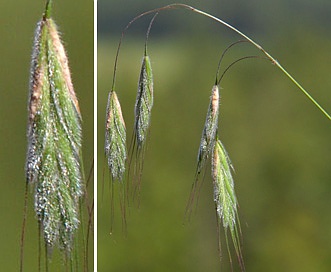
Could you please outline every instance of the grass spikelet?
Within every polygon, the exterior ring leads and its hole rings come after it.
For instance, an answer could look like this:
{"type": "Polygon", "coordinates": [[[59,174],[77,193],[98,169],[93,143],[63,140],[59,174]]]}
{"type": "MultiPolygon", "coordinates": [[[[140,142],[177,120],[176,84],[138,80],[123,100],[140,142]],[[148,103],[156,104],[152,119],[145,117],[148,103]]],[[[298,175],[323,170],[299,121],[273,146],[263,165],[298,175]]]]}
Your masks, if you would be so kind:
{"type": "Polygon", "coordinates": [[[105,152],[108,163],[108,166],[113,180],[122,180],[125,172],[125,167],[127,155],[126,146],[126,130],[125,123],[123,118],[120,104],[117,96],[115,91],[112,91],[109,93],[108,100],[106,118],[105,148],[105,152]]]}
{"type": "Polygon", "coordinates": [[[192,187],[191,193],[187,207],[186,212],[190,213],[192,208],[193,203],[200,186],[201,180],[200,176],[202,172],[205,168],[206,163],[213,149],[215,144],[216,136],[218,125],[218,121],[220,98],[219,89],[218,85],[213,85],[208,109],[205,123],[201,138],[200,143],[197,160],[197,165],[195,181],[192,187]]]}
{"type": "MultiPolygon", "coordinates": [[[[114,183],[115,180],[122,181],[124,176],[126,165],[127,154],[126,141],[126,129],[124,120],[122,114],[121,108],[116,92],[112,90],[108,96],[106,115],[105,149],[105,154],[107,159],[108,167],[112,179],[111,188],[111,223],[113,225],[114,213],[114,190],[115,192],[114,183]]],[[[126,220],[125,189],[125,183],[121,181],[120,186],[120,202],[122,217],[122,224],[125,231],[126,227],[126,220]]],[[[111,224],[111,233],[113,226],[111,224]]]]}
{"type": "Polygon", "coordinates": [[[153,78],[151,64],[149,56],[146,53],[143,58],[142,63],[140,75],[138,85],[138,90],[136,99],[135,110],[135,132],[138,148],[141,149],[145,143],[148,136],[149,127],[150,127],[151,112],[153,105],[153,78]]]}
{"type": "Polygon", "coordinates": [[[74,234],[79,225],[79,199],[84,194],[81,146],[81,114],[71,80],[67,57],[55,24],[50,15],[50,8],[48,1],[45,14],[42,19],[37,25],[33,48],[30,82],[30,91],[28,105],[28,125],[27,129],[28,147],[26,161],[26,182],[35,186],[35,210],[46,245],[51,249],[57,245],[68,254],[72,248],[74,234]]]}
{"type": "Polygon", "coordinates": [[[217,214],[219,219],[222,223],[225,232],[226,238],[226,243],[229,255],[231,261],[231,256],[227,236],[227,232],[229,229],[231,236],[232,240],[241,269],[244,271],[244,265],[241,251],[239,234],[240,230],[240,224],[237,209],[238,203],[235,195],[234,184],[233,178],[231,172],[232,165],[228,155],[223,145],[219,139],[217,139],[214,149],[213,153],[212,162],[212,176],[214,184],[214,198],[217,214]]]}
{"type": "Polygon", "coordinates": [[[153,106],[154,93],[153,86],[153,76],[150,58],[147,53],[147,44],[149,37],[150,31],[154,21],[158,13],[156,13],[151,20],[146,34],[145,47],[144,56],[142,62],[139,80],[138,83],[138,90],[136,99],[135,110],[135,123],[134,132],[135,132],[138,149],[142,149],[145,144],[148,135],[150,124],[151,115],[151,111],[153,106]]]}
{"type": "Polygon", "coordinates": [[[138,83],[138,89],[136,98],[135,109],[134,137],[134,142],[133,149],[132,153],[136,152],[134,175],[134,181],[133,188],[134,186],[134,191],[133,195],[140,191],[141,179],[142,172],[143,168],[144,158],[146,147],[146,143],[148,139],[149,129],[150,129],[151,113],[153,105],[153,77],[151,63],[150,59],[147,53],[146,46],[145,48],[145,53],[142,62],[139,80],[138,83]]]}
{"type": "Polygon", "coordinates": [[[198,157],[197,174],[200,174],[205,165],[206,161],[214,147],[215,144],[216,134],[218,126],[219,104],[219,87],[216,85],[213,86],[208,110],[206,119],[205,124],[202,135],[199,148],[198,157]]]}

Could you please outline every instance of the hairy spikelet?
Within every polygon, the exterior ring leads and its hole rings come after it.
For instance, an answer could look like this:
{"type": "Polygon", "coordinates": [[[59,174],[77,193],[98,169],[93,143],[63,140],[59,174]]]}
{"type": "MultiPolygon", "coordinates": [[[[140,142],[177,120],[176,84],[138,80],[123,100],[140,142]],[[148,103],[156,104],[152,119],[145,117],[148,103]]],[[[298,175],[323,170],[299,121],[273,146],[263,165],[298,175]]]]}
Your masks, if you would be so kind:
{"type": "Polygon", "coordinates": [[[214,153],[212,159],[212,176],[214,183],[214,200],[216,204],[218,216],[221,218],[224,228],[228,228],[233,229],[236,221],[237,203],[234,188],[234,183],[231,171],[232,166],[230,160],[226,151],[223,145],[219,139],[215,144],[214,153]]]}
{"type": "Polygon", "coordinates": [[[245,272],[245,268],[241,251],[239,232],[240,234],[240,225],[237,208],[238,206],[234,188],[234,183],[233,178],[231,172],[232,165],[228,155],[223,145],[219,139],[217,139],[213,152],[212,161],[212,176],[214,184],[214,199],[218,217],[222,224],[225,231],[226,238],[226,242],[229,254],[230,260],[231,258],[227,235],[227,230],[229,230],[236,253],[241,270],[245,272]]]}
{"type": "Polygon", "coordinates": [[[205,168],[206,163],[214,147],[215,143],[218,126],[219,105],[220,103],[219,87],[217,85],[213,85],[210,100],[207,113],[206,119],[201,138],[200,143],[197,159],[197,165],[195,181],[194,181],[189,199],[186,210],[186,213],[190,214],[192,210],[192,206],[197,196],[199,188],[199,183],[201,184],[202,181],[200,175],[205,168]]]}
{"type": "Polygon", "coordinates": [[[151,64],[149,56],[145,54],[143,58],[141,70],[138,85],[138,90],[136,99],[135,110],[135,132],[138,148],[141,148],[144,144],[147,138],[148,133],[150,125],[151,112],[153,105],[153,78],[151,64]]]}
{"type": "Polygon", "coordinates": [[[198,155],[198,160],[197,171],[198,175],[204,167],[207,160],[214,147],[218,125],[219,105],[220,101],[219,94],[219,87],[216,85],[213,86],[208,110],[204,127],[200,143],[198,155]]]}
{"type": "Polygon", "coordinates": [[[124,121],[122,114],[121,107],[115,91],[112,91],[109,93],[108,100],[106,118],[106,123],[105,146],[105,153],[107,158],[108,164],[109,169],[113,180],[122,180],[125,170],[125,165],[127,156],[126,145],[126,129],[124,121]]]}
{"type": "Polygon", "coordinates": [[[44,16],[37,26],[35,34],[31,67],[30,86],[30,91],[28,105],[28,125],[27,129],[28,147],[26,161],[26,181],[35,186],[35,209],[47,246],[52,247],[56,244],[67,251],[71,249],[74,232],[79,227],[79,199],[83,193],[83,177],[81,151],[81,114],[71,80],[67,57],[55,24],[52,19],[44,16]]]}
{"type": "Polygon", "coordinates": [[[146,145],[148,138],[149,131],[151,119],[151,113],[153,105],[153,77],[150,59],[145,48],[145,53],[143,58],[142,63],[138,84],[138,89],[136,98],[135,109],[134,137],[134,141],[130,153],[133,155],[135,152],[135,163],[133,175],[133,186],[134,190],[133,194],[134,198],[138,192],[139,193],[143,168],[146,145]]]}

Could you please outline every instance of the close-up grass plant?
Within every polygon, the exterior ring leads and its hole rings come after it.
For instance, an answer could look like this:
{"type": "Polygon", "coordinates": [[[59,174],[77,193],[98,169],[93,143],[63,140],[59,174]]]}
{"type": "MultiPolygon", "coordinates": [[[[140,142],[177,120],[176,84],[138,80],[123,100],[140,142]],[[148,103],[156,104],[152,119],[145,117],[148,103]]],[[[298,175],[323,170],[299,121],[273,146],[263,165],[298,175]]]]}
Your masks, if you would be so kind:
{"type": "Polygon", "coordinates": [[[68,253],[71,251],[74,233],[79,226],[79,201],[83,194],[84,188],[81,142],[82,137],[81,116],[77,98],[73,88],[67,58],[55,24],[50,15],[50,2],[47,2],[46,10],[42,19],[38,24],[35,35],[34,50],[32,55],[29,108],[28,133],[28,147],[26,163],[26,179],[28,184],[35,184],[35,208],[42,233],[48,248],[52,249],[56,243],[68,253]]]}
{"type": "MultiPolygon", "coordinates": [[[[92,186],[87,186],[91,181],[92,158],[85,160],[82,155],[89,149],[83,148],[82,139],[90,140],[83,135],[83,118],[89,107],[78,102],[82,92],[78,91],[77,96],[73,87],[76,76],[72,79],[67,54],[58,27],[53,19],[53,1],[45,1],[45,7],[42,17],[37,24],[34,35],[30,75],[28,102],[27,147],[25,167],[25,182],[26,180],[23,220],[20,242],[16,241],[20,254],[15,263],[20,265],[19,271],[89,271],[93,265],[93,198],[92,186]],[[34,203],[34,215],[30,212],[31,202],[34,203]],[[37,236],[32,235],[31,229],[36,229],[37,236]],[[84,160],[87,164],[87,169],[83,168],[84,160]]],[[[85,86],[93,86],[93,75],[92,80],[85,86]]],[[[93,95],[93,87],[88,90],[93,95]]],[[[90,54],[85,54],[87,61],[90,54]]]]}
{"type": "MultiPolygon", "coordinates": [[[[115,92],[115,84],[117,96],[117,103],[108,103],[108,105],[121,108],[121,123],[126,123],[126,130],[122,130],[123,133],[130,128],[130,123],[133,128],[133,133],[136,136],[132,138],[131,146],[138,145],[138,153],[129,152],[129,158],[126,160],[127,156],[122,153],[121,158],[126,158],[122,161],[129,165],[120,168],[128,170],[128,174],[120,177],[120,182],[127,183],[128,187],[133,186],[137,180],[136,175],[130,175],[130,168],[138,169],[138,183],[142,196],[144,194],[144,188],[147,187],[146,190],[151,190],[145,193],[147,198],[144,202],[143,197],[141,199],[144,204],[140,206],[140,212],[138,217],[132,214],[136,212],[131,211],[129,218],[125,220],[128,224],[129,229],[127,240],[130,241],[130,235],[136,239],[139,235],[136,230],[136,225],[140,219],[145,223],[140,223],[150,230],[145,233],[150,233],[153,238],[148,236],[143,240],[147,243],[143,245],[146,247],[149,245],[159,252],[159,259],[155,260],[148,258],[148,252],[154,256],[156,255],[146,249],[146,253],[135,251],[139,247],[138,241],[136,246],[130,244],[130,253],[128,255],[137,253],[140,258],[147,258],[146,262],[141,263],[138,261],[138,257],[130,257],[132,265],[137,265],[139,263],[140,267],[144,269],[152,269],[153,264],[158,262],[157,260],[162,260],[165,268],[167,263],[164,255],[161,258],[162,252],[165,252],[165,247],[156,241],[149,241],[151,239],[161,240],[163,234],[166,237],[173,235],[175,237],[176,235],[172,232],[174,222],[168,230],[162,233],[161,230],[156,228],[152,230],[147,227],[153,224],[161,228],[161,224],[170,218],[171,212],[179,209],[178,205],[174,208],[169,207],[178,204],[178,200],[183,198],[183,185],[176,184],[175,181],[185,183],[185,180],[191,180],[186,176],[188,172],[185,170],[186,175],[178,175],[180,171],[180,165],[185,165],[183,161],[184,155],[189,153],[188,142],[179,144],[177,143],[178,139],[187,139],[187,142],[192,137],[195,137],[196,129],[192,129],[193,125],[187,127],[184,133],[179,124],[184,124],[180,119],[186,117],[187,122],[190,124],[194,123],[197,118],[201,121],[200,117],[193,114],[194,110],[199,110],[193,106],[187,107],[184,106],[185,103],[192,103],[193,98],[201,97],[201,85],[200,88],[194,87],[188,81],[196,81],[199,78],[208,75],[202,72],[207,64],[206,60],[203,65],[201,59],[216,60],[218,54],[214,54],[214,57],[210,57],[206,49],[198,51],[201,52],[201,56],[195,52],[194,58],[201,60],[197,62],[198,65],[192,65],[194,68],[190,70],[189,80],[175,78],[175,73],[167,77],[168,70],[175,69],[176,65],[185,70],[185,66],[180,65],[180,55],[170,54],[172,60],[168,62],[168,67],[160,68],[162,65],[156,65],[158,63],[158,54],[153,52],[152,39],[149,39],[148,62],[146,61],[147,53],[146,46],[150,31],[153,34],[153,27],[150,26],[153,24],[161,33],[162,28],[157,28],[158,19],[164,14],[171,16],[169,11],[174,9],[185,9],[204,16],[226,27],[236,35],[234,37],[244,39],[245,43],[253,46],[255,51],[250,49],[253,55],[243,50],[244,56],[242,56],[242,53],[226,66],[224,66],[223,57],[231,55],[229,49],[233,47],[231,50],[244,47],[242,41],[238,42],[231,41],[221,58],[224,73],[219,77],[216,77],[216,82],[213,88],[198,151],[195,176],[186,208],[186,216],[189,215],[191,225],[192,224],[192,211],[196,212],[196,205],[199,199],[199,206],[201,206],[201,195],[204,195],[205,180],[212,179],[213,189],[213,197],[217,217],[216,217],[217,231],[215,231],[214,238],[223,240],[223,236],[226,244],[226,250],[223,250],[220,242],[219,249],[222,256],[221,266],[229,267],[230,270],[249,271],[249,270],[256,271],[251,267],[264,267],[253,263],[255,262],[251,259],[254,256],[254,259],[259,258],[258,255],[254,255],[245,243],[245,238],[251,241],[252,238],[244,233],[248,230],[243,231],[239,221],[243,221],[240,214],[241,212],[245,213],[245,209],[248,208],[248,204],[239,206],[238,199],[241,204],[240,198],[245,196],[245,191],[239,187],[240,196],[238,193],[238,184],[236,186],[236,193],[234,187],[233,165],[221,140],[227,132],[224,125],[220,129],[219,122],[224,122],[223,118],[219,118],[220,111],[225,107],[225,111],[229,112],[229,108],[226,108],[227,102],[224,101],[225,92],[223,92],[224,80],[236,72],[234,66],[240,66],[239,63],[241,60],[260,59],[267,60],[303,93],[313,105],[316,106],[320,114],[319,117],[316,115],[315,118],[323,119],[323,114],[327,118],[324,118],[327,121],[331,117],[323,107],[312,97],[311,92],[309,92],[280,64],[280,61],[277,60],[259,44],[242,32],[239,29],[211,14],[185,4],[174,4],[149,10],[147,12],[141,11],[141,13],[133,19],[128,19],[129,24],[124,23],[124,26],[116,54],[112,87],[110,93],[115,92]],[[129,47],[132,50],[138,47],[138,42],[131,42],[133,45],[125,47],[125,40],[122,38],[128,36],[129,28],[134,28],[137,23],[138,19],[143,19],[145,16],[159,14],[156,19],[153,17],[147,31],[147,38],[145,38],[145,53],[143,58],[143,63],[138,77],[138,93],[134,104],[135,104],[135,114],[132,122],[128,121],[130,116],[126,114],[126,108],[130,108],[128,101],[130,101],[130,95],[132,95],[128,89],[132,89],[133,86],[128,80],[130,72],[134,70],[134,67],[139,68],[133,64],[131,53],[126,53],[126,56],[120,55],[120,47],[123,52],[124,49],[129,47]],[[159,164],[157,162],[150,162],[148,158],[153,154],[170,157],[164,154],[170,152],[171,146],[164,148],[166,144],[164,141],[167,140],[175,145],[172,159],[175,162],[173,164],[174,170],[167,168],[165,158],[160,160],[159,164]],[[143,149],[143,156],[139,157],[139,144],[147,139],[152,142],[149,144],[151,150],[153,146],[158,146],[159,149],[152,153],[149,149],[143,149]],[[141,215],[147,215],[142,209],[149,209],[151,216],[154,207],[157,211],[154,212],[160,214],[158,222],[151,222],[151,217],[148,219],[141,215]],[[152,163],[152,168],[155,167],[157,174],[152,175],[151,172],[149,174],[142,174],[142,167],[138,167],[144,165],[144,168],[148,167],[148,160],[150,163],[152,163]],[[168,190],[172,195],[166,196],[163,194],[164,197],[170,202],[162,201],[157,196],[161,196],[163,190],[167,190],[166,187],[172,188],[168,190]],[[120,77],[121,69],[125,70],[126,85],[125,90],[122,89],[119,86],[122,86],[120,78],[123,78],[123,74],[120,77]],[[170,92],[168,106],[172,108],[166,108],[164,104],[165,92],[170,92]],[[150,73],[148,73],[146,67],[153,65],[154,83],[152,83],[152,76],[148,77],[148,74],[151,75],[151,68],[149,68],[150,73]],[[162,210],[166,215],[161,219],[160,206],[162,202],[165,208],[162,210]],[[236,264],[231,257],[232,247],[237,258],[236,264]],[[184,93],[185,100],[178,103],[177,100],[180,97],[180,93],[184,93]],[[130,162],[138,157],[139,164],[132,166],[130,162]],[[157,79],[163,75],[157,73],[156,70],[163,71],[165,80],[157,79]],[[155,121],[155,114],[159,117],[164,116],[163,121],[155,121]],[[229,265],[224,264],[226,258],[223,256],[228,255],[229,265]],[[175,177],[175,174],[171,172],[176,169],[178,172],[177,175],[182,178],[175,177]],[[124,104],[121,102],[122,106],[119,105],[119,102],[123,96],[125,101],[124,104]],[[163,108],[161,113],[157,113],[157,107],[163,108]],[[151,137],[144,137],[151,129],[151,137]],[[185,136],[179,137],[179,131],[182,131],[185,136]],[[151,110],[153,105],[153,117],[151,122],[151,110]],[[172,129],[165,128],[163,126],[172,125],[172,129]],[[185,109],[190,108],[192,110],[186,114],[185,109]],[[146,185],[145,177],[151,184],[146,185]],[[125,59],[121,67],[121,57],[125,59]],[[220,107],[220,97],[222,97],[222,107],[220,107]],[[211,175],[206,175],[211,167],[211,175]],[[150,54],[153,58],[152,64],[150,62],[150,54]],[[151,201],[153,204],[150,206],[147,201],[151,201]],[[170,140],[171,135],[177,137],[170,140]],[[169,89],[175,89],[176,91],[169,91],[169,89]],[[167,209],[170,209],[169,213],[165,212],[167,209]],[[174,129],[176,127],[178,132],[176,133],[174,129]],[[162,173],[167,177],[163,178],[162,173]],[[156,130],[163,131],[159,133],[156,130]],[[155,191],[159,189],[160,193],[155,191]],[[183,80],[184,84],[180,84],[183,80]],[[162,86],[161,81],[165,86],[162,86]],[[235,47],[233,45],[239,44],[235,47]],[[225,73],[227,77],[224,77],[225,73]],[[116,78],[116,84],[114,83],[116,78]],[[178,126],[175,126],[176,122],[178,126]],[[157,142],[161,143],[157,145],[157,142]],[[155,236],[152,233],[155,232],[155,236]]],[[[205,255],[201,250],[201,247],[206,247],[206,244],[201,242],[199,244],[201,246],[195,245],[194,240],[204,239],[198,236],[204,236],[205,230],[195,233],[194,237],[190,237],[188,244],[190,250],[196,246],[197,250],[202,254],[194,255],[196,259],[194,263],[201,263],[201,266],[191,267],[190,271],[199,271],[199,268],[209,270],[207,267],[202,265],[202,263],[210,262],[210,258],[207,253],[205,255]],[[203,259],[207,260],[204,262],[203,259]]],[[[99,227],[99,233],[103,238],[99,239],[103,244],[108,243],[108,248],[114,248],[112,252],[124,249],[126,244],[128,246],[128,244],[120,239],[113,231],[113,235],[108,237],[104,235],[100,231],[102,229],[99,227]],[[119,244],[119,240],[123,242],[119,244]],[[114,235],[116,238],[112,238],[114,235]]],[[[100,267],[106,267],[109,269],[121,269],[125,267],[128,269],[131,267],[127,261],[125,265],[123,259],[122,262],[110,261],[108,267],[101,250],[99,250],[99,260],[100,267]]],[[[252,178],[243,179],[243,174],[236,175],[236,181],[239,181],[241,186],[249,189],[247,190],[246,203],[254,187],[253,182],[250,186],[248,183],[252,178]],[[242,185],[247,182],[247,185],[242,185]]],[[[188,267],[191,266],[187,262],[185,266],[185,259],[177,255],[171,255],[170,251],[168,257],[173,260],[170,256],[172,256],[176,261],[172,263],[172,269],[178,269],[179,267],[188,267]]],[[[240,134],[245,135],[247,132],[248,134],[255,133],[255,138],[258,138],[260,131],[254,129],[254,126],[250,122],[240,126],[245,127],[246,130],[235,129],[235,131],[240,131],[240,134]],[[247,128],[251,127],[252,132],[248,133],[247,128]]],[[[241,91],[242,96],[259,98],[257,100],[261,100],[265,96],[262,92],[255,95],[255,92],[249,89],[248,86],[253,86],[246,83],[245,92],[241,91]]],[[[196,41],[201,46],[205,43],[214,45],[211,48],[219,48],[217,44],[220,40],[219,38],[209,37],[210,40],[217,40],[214,42],[200,38],[199,43],[196,41]]],[[[232,107],[241,113],[243,109],[241,107],[244,103],[240,98],[236,104],[232,104],[232,107]]],[[[240,150],[241,158],[247,158],[248,155],[247,150],[251,149],[245,148],[240,150]]],[[[103,54],[103,57],[109,54],[106,46],[99,50],[99,54],[103,54]]],[[[117,166],[107,163],[111,174],[116,171],[117,166]]],[[[259,70],[259,77],[266,81],[267,75],[263,75],[263,71],[259,70]]],[[[278,116],[271,118],[273,124],[276,121],[281,122],[279,113],[278,116]]],[[[270,86],[272,86],[272,81],[277,87],[279,84],[275,80],[270,80],[269,88],[278,89],[270,86]]],[[[107,146],[112,144],[111,143],[106,144],[105,150],[106,158],[109,162],[109,153],[107,152],[107,146]]],[[[189,50],[189,47],[194,47],[194,44],[185,45],[185,51],[194,52],[189,50]]],[[[246,222],[245,227],[254,221],[248,220],[246,215],[245,220],[246,222]]],[[[162,59],[162,50],[155,50],[162,59]]],[[[294,106],[300,98],[296,97],[296,100],[287,103],[293,103],[294,106]]],[[[107,117],[109,112],[115,111],[107,106],[107,117]]],[[[98,245],[99,249],[107,247],[107,245],[98,245]]],[[[105,97],[101,98],[101,92],[99,91],[99,99],[105,99],[105,97]]],[[[107,139],[107,118],[106,118],[106,139],[107,139]]],[[[245,77],[242,74],[238,79],[241,80],[245,77]]],[[[247,160],[247,164],[252,165],[252,161],[247,160]]],[[[286,266],[288,269],[291,266],[289,261],[286,266]]],[[[214,267],[209,271],[220,270],[214,267]]],[[[231,145],[227,144],[225,145],[232,150],[231,145]]],[[[256,154],[251,154],[256,161],[256,154]]],[[[112,43],[114,48],[116,48],[116,42],[112,43]]],[[[180,19],[185,18],[182,12],[180,19]]],[[[271,72],[268,70],[267,74],[270,77],[271,72]]],[[[266,113],[260,112],[261,117],[266,113]]],[[[180,69],[176,69],[177,73],[180,73],[180,69]]],[[[270,177],[271,181],[274,181],[274,177],[270,177]]],[[[167,63],[164,58],[162,63],[167,63]]],[[[250,78],[254,81],[257,77],[250,78]]],[[[238,139],[238,134],[233,137],[238,139]]],[[[120,137],[122,140],[126,138],[123,136],[120,137]]],[[[115,192],[111,189],[111,195],[115,192]]],[[[256,69],[254,75],[258,74],[256,69]]],[[[164,51],[169,50],[163,47],[164,51]]],[[[258,104],[255,105],[255,108],[258,108],[258,104]]],[[[114,179],[111,182],[118,182],[114,179]]],[[[225,113],[221,113],[226,118],[225,113]]],[[[105,222],[110,222],[104,218],[105,222]]],[[[246,120],[245,116],[241,119],[246,120]]],[[[160,37],[156,38],[162,41],[160,37]]],[[[111,221],[114,219],[111,215],[111,221]]],[[[178,35],[181,37],[185,34],[178,35]]],[[[231,155],[233,161],[234,156],[231,155]]],[[[100,223],[102,219],[98,219],[100,223]]],[[[256,149],[261,149],[261,146],[256,149]]],[[[267,179],[264,182],[268,183],[267,179]]],[[[269,271],[269,266],[266,268],[269,271]]],[[[102,67],[103,64],[98,65],[102,67]]],[[[121,210],[123,216],[123,209],[121,210]]],[[[294,142],[297,141],[293,138],[294,142]]],[[[162,48],[160,44],[158,46],[162,48]]],[[[276,96],[272,94],[272,97],[276,96]]],[[[128,140],[130,137],[126,137],[128,140]]],[[[110,161],[114,161],[116,158],[110,161]]],[[[202,225],[206,227],[206,224],[202,225]]],[[[176,246],[180,245],[176,243],[176,246]]],[[[297,264],[298,268],[300,264],[297,264]]],[[[115,152],[112,153],[114,156],[115,152]]]]}

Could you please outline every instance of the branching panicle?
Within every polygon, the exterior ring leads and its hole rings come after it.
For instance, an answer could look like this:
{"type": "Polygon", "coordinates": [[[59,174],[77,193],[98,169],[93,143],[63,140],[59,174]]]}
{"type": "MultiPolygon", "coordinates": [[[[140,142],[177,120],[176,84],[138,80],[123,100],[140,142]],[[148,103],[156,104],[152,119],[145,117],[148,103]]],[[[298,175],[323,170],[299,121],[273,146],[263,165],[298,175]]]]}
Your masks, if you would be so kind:
{"type": "MultiPolygon", "coordinates": [[[[165,10],[183,8],[211,19],[223,25],[245,39],[229,45],[221,56],[216,74],[216,81],[213,87],[206,119],[202,134],[198,153],[196,174],[187,208],[190,213],[202,181],[201,173],[205,172],[207,162],[211,156],[212,176],[214,187],[214,198],[218,220],[224,228],[227,248],[231,259],[227,234],[229,229],[236,254],[242,271],[245,271],[241,248],[240,238],[241,232],[239,218],[237,209],[238,205],[234,188],[234,183],[231,171],[232,166],[228,155],[223,145],[217,137],[219,108],[220,102],[219,85],[226,72],[235,64],[245,59],[260,58],[269,60],[287,76],[330,121],[331,117],[311,96],[272,56],[253,40],[233,26],[214,16],[185,4],[172,4],[142,13],[131,20],[122,33],[115,59],[112,89],[114,89],[119,52],[124,33],[135,21],[151,13],[155,13],[147,31],[145,47],[145,52],[142,63],[138,85],[138,89],[135,106],[134,137],[131,152],[136,155],[136,163],[134,169],[134,178],[138,185],[135,189],[139,189],[144,157],[151,119],[151,112],[153,105],[153,78],[151,64],[147,51],[147,40],[154,20],[158,13],[165,10]],[[255,46],[265,57],[249,56],[240,58],[230,64],[219,77],[221,61],[226,52],[232,47],[240,42],[247,42],[255,46]]],[[[105,151],[108,159],[108,163],[113,179],[122,179],[125,169],[126,153],[125,140],[125,126],[116,94],[112,91],[108,98],[106,129],[106,144],[105,151]]],[[[31,96],[31,109],[36,109],[39,99],[39,94],[36,90],[35,96],[31,96]]],[[[31,110],[30,117],[34,118],[36,111],[31,110]]],[[[36,50],[40,52],[39,46],[36,50]]]]}

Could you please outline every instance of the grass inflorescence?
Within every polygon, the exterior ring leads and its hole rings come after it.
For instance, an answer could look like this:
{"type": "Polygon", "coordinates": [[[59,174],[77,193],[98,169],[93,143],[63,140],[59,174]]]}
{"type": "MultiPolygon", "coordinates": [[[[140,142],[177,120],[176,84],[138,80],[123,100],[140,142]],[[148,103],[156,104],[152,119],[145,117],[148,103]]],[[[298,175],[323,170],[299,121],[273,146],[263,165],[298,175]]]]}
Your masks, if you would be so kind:
{"type": "Polygon", "coordinates": [[[126,129],[119,100],[115,91],[113,90],[109,92],[107,105],[106,116],[105,146],[105,155],[107,159],[108,168],[110,173],[111,179],[111,187],[112,191],[111,200],[111,218],[113,222],[114,208],[114,182],[119,181],[121,186],[120,187],[120,195],[122,218],[123,226],[127,225],[126,224],[125,199],[125,188],[127,184],[125,182],[124,177],[126,166],[127,155],[126,140],[126,129]]]}
{"type": "Polygon", "coordinates": [[[214,147],[212,159],[212,177],[214,185],[214,199],[218,218],[220,219],[217,221],[222,223],[225,233],[226,243],[230,259],[231,260],[227,235],[227,231],[229,230],[237,257],[242,270],[244,270],[244,264],[241,250],[240,235],[240,223],[237,208],[238,204],[234,188],[234,183],[231,171],[233,168],[229,157],[221,141],[217,139],[214,147]]]}
{"type": "Polygon", "coordinates": [[[127,155],[126,144],[126,130],[125,123],[123,118],[120,104],[117,95],[115,91],[110,91],[108,98],[106,114],[106,121],[105,144],[105,152],[107,159],[109,170],[111,174],[112,180],[122,180],[125,172],[125,168],[127,155]]]}
{"type": "Polygon", "coordinates": [[[126,221],[125,217],[126,211],[126,205],[130,202],[128,196],[132,194],[133,198],[139,193],[144,157],[149,133],[154,94],[153,85],[153,76],[150,58],[147,52],[147,41],[152,24],[157,14],[155,14],[148,27],[144,51],[138,83],[134,114],[134,124],[132,141],[130,147],[129,173],[132,171],[132,182],[133,192],[130,192],[130,184],[126,182],[124,177],[126,169],[127,160],[126,133],[125,123],[122,114],[120,103],[115,92],[115,82],[117,63],[119,51],[124,33],[132,22],[129,23],[123,32],[121,37],[116,55],[112,88],[109,94],[108,98],[106,114],[105,153],[108,164],[109,171],[112,178],[111,191],[111,213],[113,218],[114,210],[114,180],[121,181],[122,185],[119,196],[122,216],[122,221],[126,226],[126,221]],[[131,166],[132,161],[134,165],[132,169],[131,166]]]}
{"type": "Polygon", "coordinates": [[[47,251],[51,251],[57,245],[68,257],[74,246],[74,237],[80,223],[80,207],[79,202],[84,192],[82,157],[82,140],[81,115],[77,99],[72,82],[66,54],[54,21],[50,16],[50,1],[48,1],[44,15],[37,25],[34,40],[31,67],[28,106],[28,125],[27,129],[28,147],[26,159],[26,182],[34,186],[34,201],[35,210],[40,227],[41,236],[43,236],[47,251]]]}
{"type": "Polygon", "coordinates": [[[125,130],[124,121],[120,113],[119,103],[110,103],[115,83],[116,71],[119,52],[124,33],[132,23],[148,14],[155,14],[150,23],[147,33],[144,56],[142,62],[138,84],[138,90],[136,99],[133,143],[130,148],[131,156],[129,163],[129,172],[130,172],[132,156],[135,161],[133,175],[134,195],[140,189],[145,153],[151,122],[151,113],[154,101],[153,94],[153,77],[150,58],[147,52],[147,42],[150,30],[154,20],[159,12],[166,10],[183,8],[211,19],[221,24],[245,39],[229,45],[221,56],[216,75],[216,80],[213,86],[206,118],[201,137],[197,159],[196,173],[186,211],[190,216],[194,202],[198,199],[200,188],[206,172],[208,162],[211,162],[211,176],[214,187],[214,199],[219,230],[222,226],[225,233],[226,244],[232,266],[228,233],[229,232],[241,270],[245,271],[244,263],[241,248],[241,231],[238,213],[238,203],[234,188],[234,182],[232,174],[233,168],[229,157],[218,135],[218,129],[220,102],[220,82],[227,71],[234,65],[242,60],[256,58],[268,60],[285,74],[327,118],[331,120],[330,116],[310,95],[266,50],[246,35],[231,25],[220,19],[205,12],[184,4],[172,4],[142,13],[129,22],[122,33],[117,52],[115,61],[112,91],[108,100],[107,112],[106,133],[118,135],[112,138],[106,136],[106,154],[112,177],[121,180],[124,173],[126,160],[125,145],[125,130]],[[231,63],[224,71],[222,75],[218,77],[221,62],[226,52],[233,46],[242,42],[246,42],[254,46],[262,56],[248,56],[242,57],[231,63]],[[118,126],[114,121],[110,127],[110,113],[112,113],[112,119],[117,119],[118,126]]]}
{"type": "MultiPolygon", "coordinates": [[[[193,206],[198,197],[200,188],[205,175],[207,163],[210,159],[212,165],[211,174],[214,186],[214,200],[218,218],[219,226],[220,228],[221,223],[225,231],[226,244],[231,261],[231,257],[227,235],[227,231],[229,230],[236,253],[242,270],[244,270],[244,266],[241,251],[241,246],[239,234],[240,232],[240,224],[237,209],[238,203],[235,195],[234,184],[231,172],[232,164],[226,151],[218,136],[218,125],[220,102],[220,96],[219,87],[216,83],[212,88],[211,95],[206,118],[200,142],[197,160],[197,166],[195,180],[192,186],[191,193],[187,207],[187,212],[189,216],[192,211],[193,206]]],[[[219,244],[221,243],[219,238],[219,244]]]]}
{"type": "Polygon", "coordinates": [[[131,154],[136,153],[134,170],[133,185],[134,194],[139,193],[144,159],[149,132],[151,119],[151,115],[153,104],[154,97],[153,82],[153,75],[152,71],[151,62],[146,50],[143,58],[141,67],[135,106],[134,140],[133,149],[135,149],[131,154]]]}
{"type": "Polygon", "coordinates": [[[199,192],[200,186],[204,177],[205,173],[206,164],[209,157],[213,150],[215,145],[216,137],[218,126],[218,122],[220,99],[219,89],[218,85],[214,85],[212,88],[207,114],[200,142],[198,154],[197,159],[197,165],[196,172],[195,181],[192,186],[191,196],[190,197],[187,208],[187,212],[190,216],[194,202],[199,192]]]}
{"type": "Polygon", "coordinates": [[[153,105],[153,77],[150,59],[146,53],[143,58],[142,63],[138,86],[138,90],[136,99],[135,110],[135,122],[134,131],[136,136],[137,146],[140,149],[142,149],[146,141],[148,136],[148,132],[150,125],[151,116],[151,112],[153,105]]]}

